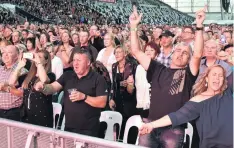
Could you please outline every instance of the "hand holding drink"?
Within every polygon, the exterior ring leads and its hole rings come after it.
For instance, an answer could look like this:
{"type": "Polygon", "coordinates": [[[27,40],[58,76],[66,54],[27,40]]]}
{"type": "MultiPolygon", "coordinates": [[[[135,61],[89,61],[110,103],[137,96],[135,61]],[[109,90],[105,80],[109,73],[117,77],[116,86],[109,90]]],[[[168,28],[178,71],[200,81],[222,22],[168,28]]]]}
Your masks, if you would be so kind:
{"type": "Polygon", "coordinates": [[[77,91],[77,89],[75,88],[71,88],[73,89],[68,89],[69,97],[72,102],[80,101],[85,99],[85,94],[81,92],[77,91]]]}

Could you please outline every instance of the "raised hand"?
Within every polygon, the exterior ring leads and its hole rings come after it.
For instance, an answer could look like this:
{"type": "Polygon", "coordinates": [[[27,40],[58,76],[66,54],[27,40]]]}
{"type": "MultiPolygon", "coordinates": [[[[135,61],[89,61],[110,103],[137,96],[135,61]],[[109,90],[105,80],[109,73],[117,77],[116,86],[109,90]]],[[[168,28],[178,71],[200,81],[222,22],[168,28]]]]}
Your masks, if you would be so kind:
{"type": "Polygon", "coordinates": [[[17,68],[15,69],[20,70],[24,67],[25,67],[26,63],[26,61],[28,60],[21,58],[23,59],[20,59],[17,65],[17,68]]]}
{"type": "Polygon", "coordinates": [[[205,13],[207,9],[207,5],[205,5],[204,8],[201,9],[196,12],[196,23],[197,27],[203,27],[203,23],[205,19],[205,13]]]}
{"type": "Polygon", "coordinates": [[[141,12],[140,16],[137,11],[137,7],[135,6],[133,6],[133,11],[129,18],[130,26],[133,27],[137,27],[137,26],[140,22],[143,14],[141,12]]]}
{"type": "Polygon", "coordinates": [[[133,85],[134,83],[133,75],[130,75],[127,80],[127,84],[129,85],[133,85]]]}
{"type": "Polygon", "coordinates": [[[33,61],[37,64],[36,65],[42,62],[41,61],[41,60],[38,54],[39,53],[32,53],[34,54],[34,58],[31,60],[33,61]]]}
{"type": "Polygon", "coordinates": [[[34,85],[34,89],[39,92],[41,92],[44,88],[44,83],[40,81],[38,82],[34,85]]]}

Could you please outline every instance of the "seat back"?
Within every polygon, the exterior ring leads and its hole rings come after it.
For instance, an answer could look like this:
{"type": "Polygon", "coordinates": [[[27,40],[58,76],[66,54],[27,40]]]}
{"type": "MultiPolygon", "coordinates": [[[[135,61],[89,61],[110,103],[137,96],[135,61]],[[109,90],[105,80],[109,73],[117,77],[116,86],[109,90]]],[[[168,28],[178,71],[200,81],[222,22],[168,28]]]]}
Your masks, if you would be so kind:
{"type": "Polygon", "coordinates": [[[184,143],[186,143],[186,135],[190,136],[189,137],[189,148],[191,148],[193,135],[193,128],[191,124],[189,123],[187,123],[187,128],[185,130],[184,143]]]}
{"type": "Polygon", "coordinates": [[[57,128],[58,119],[57,122],[55,120],[56,115],[59,115],[58,120],[59,119],[62,109],[62,108],[61,104],[57,103],[52,103],[53,107],[53,128],[57,128]]]}
{"type": "Polygon", "coordinates": [[[57,103],[60,103],[61,105],[62,98],[63,100],[64,92],[65,91],[61,91],[59,94],[57,103]]]}
{"type": "Polygon", "coordinates": [[[107,129],[105,134],[105,138],[103,139],[109,140],[113,140],[111,141],[117,140],[114,137],[114,126],[115,124],[119,124],[119,130],[118,132],[120,133],[122,122],[122,116],[119,112],[111,111],[104,111],[100,113],[102,114],[101,115],[99,120],[101,121],[99,122],[106,122],[107,124],[107,129]]]}
{"type": "MultiPolygon", "coordinates": [[[[128,138],[128,134],[131,127],[136,126],[138,129],[142,126],[143,122],[140,116],[141,115],[135,115],[131,117],[127,120],[124,133],[123,143],[127,143],[128,138]]],[[[138,133],[137,139],[135,145],[138,145],[139,135],[138,133]]]]}
{"type": "Polygon", "coordinates": [[[61,126],[61,130],[63,130],[64,132],[65,126],[65,115],[64,115],[61,126]]]}

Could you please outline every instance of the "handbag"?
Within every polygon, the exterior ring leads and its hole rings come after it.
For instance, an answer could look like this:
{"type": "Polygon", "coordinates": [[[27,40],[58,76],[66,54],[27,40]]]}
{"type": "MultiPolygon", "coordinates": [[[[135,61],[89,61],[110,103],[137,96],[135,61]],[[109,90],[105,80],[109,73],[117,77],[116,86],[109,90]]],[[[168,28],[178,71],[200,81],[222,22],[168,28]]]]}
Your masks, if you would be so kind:
{"type": "Polygon", "coordinates": [[[30,111],[30,107],[31,99],[30,101],[31,97],[30,99],[32,93],[33,87],[32,89],[32,85],[28,96],[26,100],[23,96],[23,102],[20,108],[20,114],[21,118],[23,118],[27,116],[27,113],[29,109],[30,111]]]}

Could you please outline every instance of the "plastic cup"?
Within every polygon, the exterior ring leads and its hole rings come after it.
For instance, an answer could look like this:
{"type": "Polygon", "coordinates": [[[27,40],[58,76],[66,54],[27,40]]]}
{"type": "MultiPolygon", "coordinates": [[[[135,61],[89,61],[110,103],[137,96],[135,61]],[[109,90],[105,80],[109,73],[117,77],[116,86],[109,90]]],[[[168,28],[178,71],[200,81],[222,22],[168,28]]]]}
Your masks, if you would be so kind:
{"type": "Polygon", "coordinates": [[[69,96],[70,94],[71,96],[72,91],[73,92],[78,90],[75,88],[70,88],[72,89],[68,89],[69,96]]]}

